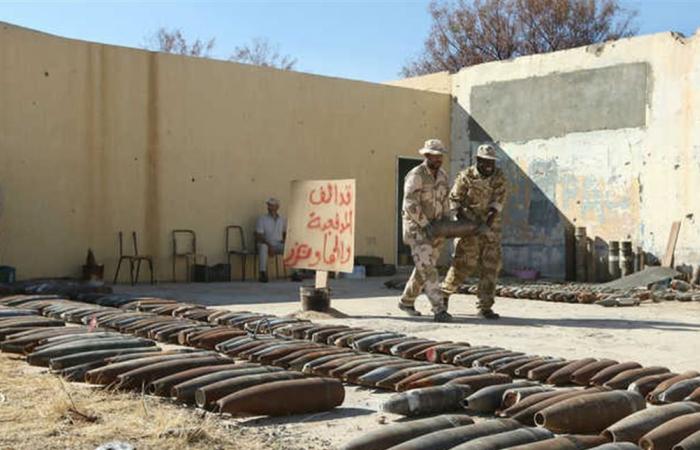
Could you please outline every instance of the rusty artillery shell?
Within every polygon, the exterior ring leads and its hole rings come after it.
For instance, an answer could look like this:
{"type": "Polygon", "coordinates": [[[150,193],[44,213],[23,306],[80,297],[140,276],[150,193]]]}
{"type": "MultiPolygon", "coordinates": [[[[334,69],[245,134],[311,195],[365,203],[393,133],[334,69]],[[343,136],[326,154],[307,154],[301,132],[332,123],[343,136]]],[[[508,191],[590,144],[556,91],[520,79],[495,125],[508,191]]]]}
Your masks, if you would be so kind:
{"type": "Polygon", "coordinates": [[[334,345],[335,341],[339,339],[339,338],[343,338],[352,335],[353,333],[357,333],[362,332],[368,330],[364,329],[355,327],[349,327],[349,328],[337,332],[330,335],[326,338],[325,344],[334,345]]]}
{"type": "Polygon", "coordinates": [[[685,438],[677,444],[673,446],[672,450],[696,450],[700,449],[700,430],[690,435],[685,438]]]}
{"type": "Polygon", "coordinates": [[[346,372],[342,375],[342,379],[350,382],[355,383],[358,378],[378,368],[386,367],[390,367],[394,365],[405,365],[406,361],[398,358],[394,360],[368,362],[360,365],[346,372]]]}
{"type": "Polygon", "coordinates": [[[636,392],[645,397],[652,391],[662,382],[677,376],[678,374],[669,372],[655,375],[651,375],[645,376],[636,380],[629,385],[627,389],[631,391],[636,392]]]}
{"type": "Polygon", "coordinates": [[[686,371],[676,376],[662,382],[647,395],[647,401],[653,404],[659,403],[658,396],[663,392],[678,382],[688,379],[694,378],[700,376],[700,373],[696,371],[686,371]]]}
{"type": "Polygon", "coordinates": [[[437,373],[413,381],[407,384],[397,384],[397,390],[403,390],[442,385],[453,379],[466,376],[478,375],[488,373],[488,369],[483,367],[455,369],[437,373]]]}
{"type": "MultiPolygon", "coordinates": [[[[356,359],[350,358],[344,363],[339,366],[328,371],[327,375],[334,378],[342,378],[346,372],[367,363],[373,363],[393,360],[393,358],[388,356],[369,355],[356,359]]],[[[322,365],[317,369],[317,373],[324,373],[322,370],[322,365]]]]}
{"type": "Polygon", "coordinates": [[[470,392],[468,387],[457,385],[445,385],[443,386],[431,387],[411,390],[403,393],[395,394],[382,404],[382,410],[391,413],[407,416],[415,416],[447,412],[459,410],[462,408],[461,402],[470,392]]]}
{"type": "MultiPolygon", "coordinates": [[[[395,385],[403,380],[416,374],[427,373],[435,369],[445,369],[445,371],[450,370],[452,366],[446,366],[438,364],[431,364],[427,363],[415,367],[411,367],[400,370],[394,374],[390,375],[376,383],[377,387],[388,389],[395,389],[395,385]]],[[[415,379],[421,378],[423,376],[417,376],[415,379]]]]}
{"type": "Polygon", "coordinates": [[[655,428],[643,436],[639,441],[639,445],[645,450],[662,450],[671,449],[674,445],[679,443],[689,436],[700,431],[700,413],[690,413],[674,418],[655,428]]]}
{"type": "Polygon", "coordinates": [[[368,351],[375,353],[379,353],[388,354],[390,353],[390,348],[397,344],[398,344],[406,340],[406,336],[397,337],[391,338],[377,342],[371,345],[368,351]]]}
{"type": "Polygon", "coordinates": [[[155,346],[153,341],[136,338],[121,338],[119,339],[99,339],[81,342],[74,342],[62,343],[39,350],[36,350],[27,356],[27,362],[31,365],[48,366],[50,359],[77,353],[113,349],[121,349],[142,347],[155,346]]]}
{"type": "Polygon", "coordinates": [[[319,330],[310,329],[305,331],[304,338],[313,342],[320,343],[326,343],[329,336],[330,336],[341,331],[347,330],[350,328],[347,326],[329,326],[319,330]]]}
{"type": "Polygon", "coordinates": [[[60,374],[60,376],[69,381],[82,382],[87,371],[103,366],[107,363],[103,360],[96,360],[85,363],[68,367],[54,372],[60,374]]]}
{"type": "Polygon", "coordinates": [[[181,356],[187,354],[192,353],[197,350],[191,349],[182,349],[166,351],[162,351],[157,347],[152,347],[152,351],[143,353],[129,354],[123,354],[107,358],[107,362],[111,364],[154,356],[170,356],[177,355],[181,356]]]}
{"type": "Polygon", "coordinates": [[[389,353],[397,356],[414,347],[418,345],[426,345],[425,349],[432,345],[437,345],[438,342],[431,340],[427,339],[415,338],[411,338],[407,337],[405,341],[395,345],[390,348],[389,353]]]}
{"type": "Polygon", "coordinates": [[[599,435],[594,436],[586,435],[565,435],[532,443],[511,447],[507,450],[579,450],[588,449],[602,445],[609,441],[604,437],[599,435]]]}
{"type": "Polygon", "coordinates": [[[391,424],[361,435],[342,446],[340,450],[385,450],[404,443],[407,443],[416,438],[430,434],[438,431],[451,429],[475,423],[468,415],[441,415],[434,417],[415,420],[408,422],[391,424]]]}
{"type": "Polygon", "coordinates": [[[631,383],[643,377],[650,375],[656,375],[670,372],[668,368],[664,367],[652,366],[654,367],[646,367],[624,371],[618,374],[611,379],[604,383],[604,386],[614,389],[627,389],[631,383]]]}
{"type": "Polygon", "coordinates": [[[375,330],[361,331],[353,332],[348,334],[344,334],[339,338],[334,341],[333,345],[341,347],[352,347],[353,343],[358,340],[371,336],[375,336],[383,333],[375,330]]]}
{"type": "Polygon", "coordinates": [[[179,401],[189,404],[194,404],[196,391],[200,388],[217,382],[243,376],[281,372],[282,369],[272,367],[260,366],[250,362],[250,367],[244,368],[223,370],[199,376],[172,386],[170,390],[170,396],[175,398],[179,401]]]}
{"type": "Polygon", "coordinates": [[[197,367],[179,372],[156,379],[149,383],[147,388],[149,394],[161,396],[170,396],[172,387],[184,382],[207,374],[238,368],[250,367],[253,365],[246,363],[232,364],[216,365],[197,367]]]}
{"type": "Polygon", "coordinates": [[[564,360],[561,358],[552,358],[544,357],[542,358],[533,360],[533,361],[526,363],[514,370],[514,376],[522,378],[526,378],[529,371],[545,365],[550,364],[556,362],[560,362],[564,360]]]}
{"type": "Polygon", "coordinates": [[[679,401],[687,397],[694,391],[700,387],[700,377],[682,380],[674,384],[664,391],[658,396],[660,402],[665,403],[669,403],[679,401]]]}
{"type": "Polygon", "coordinates": [[[385,366],[376,368],[362,375],[355,380],[356,383],[365,386],[376,386],[376,383],[401,370],[412,367],[416,367],[420,365],[420,362],[414,361],[407,361],[403,362],[393,363],[385,366]]]}
{"type": "Polygon", "coordinates": [[[554,436],[551,432],[545,429],[527,427],[478,438],[452,448],[455,450],[497,450],[540,441],[553,438],[554,436]]]}
{"type": "Polygon", "coordinates": [[[543,358],[536,356],[526,356],[519,358],[517,358],[512,361],[497,367],[491,367],[496,372],[508,375],[514,378],[516,369],[520,368],[526,364],[541,360],[543,358]]]}
{"type": "Polygon", "coordinates": [[[480,389],[470,395],[464,400],[463,405],[466,409],[482,413],[492,413],[499,409],[501,405],[503,394],[507,390],[511,389],[534,386],[534,383],[526,381],[488,386],[480,389]]]}
{"type": "Polygon", "coordinates": [[[436,345],[427,348],[419,352],[414,355],[414,359],[422,360],[432,362],[439,362],[442,355],[446,352],[450,350],[454,350],[459,349],[466,350],[471,346],[467,343],[458,342],[460,343],[451,343],[436,345]]]}
{"type": "Polygon", "coordinates": [[[475,423],[434,431],[400,443],[390,448],[390,450],[446,450],[451,449],[459,445],[482,437],[510,431],[523,427],[518,422],[508,419],[492,419],[475,423]]]}
{"type": "Polygon", "coordinates": [[[229,395],[250,387],[278,381],[302,379],[306,376],[295,372],[279,371],[275,372],[233,377],[235,378],[226,379],[207,385],[203,386],[196,390],[195,395],[195,401],[198,406],[207,409],[211,409],[218,400],[229,395]]]}
{"type": "Polygon", "coordinates": [[[545,386],[538,385],[532,386],[520,388],[507,389],[503,394],[499,410],[505,410],[519,403],[523,400],[533,395],[545,392],[553,392],[554,390],[545,386]]]}
{"type": "Polygon", "coordinates": [[[282,344],[258,351],[249,356],[249,360],[256,362],[261,362],[267,364],[276,359],[297,351],[303,349],[319,349],[318,344],[308,342],[310,343],[298,343],[282,344]]]}
{"type": "Polygon", "coordinates": [[[591,379],[589,383],[593,385],[601,386],[619,374],[625,371],[634,369],[643,368],[640,364],[636,362],[625,362],[623,363],[619,363],[608,367],[600,371],[594,375],[591,379]]]}
{"type": "Polygon", "coordinates": [[[158,347],[135,347],[133,348],[122,348],[74,353],[68,355],[49,359],[49,366],[51,370],[60,370],[75,366],[92,362],[94,363],[101,362],[106,363],[108,358],[115,356],[127,354],[140,354],[153,352],[158,347]]]}
{"type": "Polygon", "coordinates": [[[434,341],[412,346],[398,353],[399,356],[403,358],[412,359],[418,354],[424,350],[429,348],[433,346],[448,343],[451,341],[441,341],[437,342],[434,341]]]}
{"type": "Polygon", "coordinates": [[[618,361],[607,359],[603,359],[591,363],[582,367],[571,374],[571,381],[576,384],[586,386],[590,383],[591,378],[601,371],[611,366],[618,364],[618,361]]]}
{"type": "Polygon", "coordinates": [[[363,352],[368,352],[371,346],[376,343],[386,340],[403,336],[398,333],[392,333],[388,332],[369,336],[353,341],[352,346],[353,349],[363,352]]]}
{"type": "Polygon", "coordinates": [[[477,352],[493,348],[492,347],[486,346],[476,346],[474,347],[468,346],[466,347],[457,347],[449,349],[445,351],[438,358],[436,355],[436,360],[432,362],[453,363],[454,359],[457,355],[463,354],[469,354],[466,352],[477,352]]]}
{"type": "Polygon", "coordinates": [[[301,371],[305,364],[325,356],[349,354],[351,352],[347,349],[329,347],[325,347],[320,349],[306,349],[291,353],[283,357],[272,361],[272,364],[277,366],[291,369],[301,371]]]}
{"type": "Polygon", "coordinates": [[[509,376],[504,374],[489,373],[466,376],[450,379],[446,384],[457,384],[469,386],[474,393],[484,387],[496,385],[511,383],[513,379],[509,376]]]}
{"type": "Polygon", "coordinates": [[[698,403],[700,403],[700,387],[696,389],[683,400],[687,401],[692,401],[698,403]]]}
{"type": "Polygon", "coordinates": [[[614,442],[625,441],[636,443],[646,434],[661,425],[676,417],[689,414],[700,412],[700,405],[690,402],[680,402],[668,405],[665,405],[651,409],[645,409],[632,414],[607,427],[602,434],[606,436],[614,442]]]}
{"type": "Polygon", "coordinates": [[[536,424],[557,433],[563,433],[584,434],[599,433],[612,424],[629,415],[646,407],[646,403],[643,397],[638,394],[627,391],[613,391],[573,397],[543,409],[535,414],[534,419],[536,424]]]}
{"type": "Polygon", "coordinates": [[[494,361],[515,357],[521,357],[525,355],[525,354],[521,352],[504,351],[502,352],[498,352],[480,357],[475,359],[472,363],[472,367],[488,367],[488,364],[494,361]]]}
{"type": "Polygon", "coordinates": [[[245,332],[239,330],[226,328],[228,329],[223,329],[215,330],[199,336],[195,339],[188,342],[189,345],[209,349],[214,349],[216,345],[233,337],[245,335],[245,332]]]}
{"type": "Polygon", "coordinates": [[[336,380],[327,378],[311,378],[307,379],[292,380],[272,382],[247,388],[227,396],[217,401],[219,411],[223,413],[274,416],[309,413],[327,411],[343,404],[345,393],[342,383],[336,380]]]}
{"type": "Polygon", "coordinates": [[[234,363],[230,359],[216,355],[161,362],[137,368],[121,374],[117,376],[118,384],[117,388],[124,389],[131,389],[140,387],[162,377],[187,370],[191,368],[209,365],[222,365],[234,363]]]}
{"type": "Polygon", "coordinates": [[[290,343],[276,339],[270,339],[265,342],[260,342],[259,345],[252,345],[244,350],[236,351],[236,357],[243,359],[251,359],[254,354],[273,348],[277,348],[281,345],[288,345],[290,343]]]}
{"type": "Polygon", "coordinates": [[[546,379],[546,383],[553,384],[558,386],[565,385],[570,383],[572,374],[578,370],[588,365],[597,361],[595,358],[585,358],[579,360],[573,361],[567,365],[555,371],[546,379]]]}
{"type": "Polygon", "coordinates": [[[542,365],[528,371],[527,374],[527,378],[534,381],[544,381],[555,372],[565,367],[571,363],[571,361],[565,361],[552,362],[547,364],[542,365]]]}
{"type": "Polygon", "coordinates": [[[510,406],[501,410],[498,415],[502,417],[511,417],[523,410],[543,401],[566,394],[573,392],[578,392],[577,390],[569,389],[564,389],[562,390],[552,390],[533,394],[524,399],[522,399],[510,406]]]}
{"type": "MultiPolygon", "coordinates": [[[[514,364],[524,364],[527,362],[532,361],[533,357],[534,356],[522,354],[517,356],[509,356],[493,360],[486,363],[484,365],[493,371],[498,372],[501,367],[505,367],[514,364]]],[[[508,373],[503,372],[505,375],[511,375],[508,373]]]]}
{"type": "Polygon", "coordinates": [[[201,356],[204,354],[213,354],[210,352],[192,352],[188,353],[183,353],[171,354],[129,359],[125,361],[116,362],[100,368],[88,371],[85,375],[85,381],[92,384],[99,384],[104,385],[109,384],[115,381],[118,375],[143,366],[165,361],[172,361],[191,358],[201,356]]]}
{"type": "Polygon", "coordinates": [[[411,384],[419,380],[441,373],[451,372],[455,370],[454,366],[435,366],[432,368],[426,367],[423,369],[418,365],[417,370],[413,371],[408,375],[399,379],[391,386],[386,386],[399,391],[404,391],[408,389],[411,384]]]}
{"type": "Polygon", "coordinates": [[[635,444],[627,442],[619,442],[615,443],[608,443],[592,448],[592,450],[640,450],[640,447],[635,444]]]}
{"type": "MultiPolygon", "coordinates": [[[[302,372],[308,374],[325,374],[331,370],[340,366],[346,362],[368,357],[365,355],[361,355],[351,351],[348,353],[341,353],[322,356],[306,363],[302,368],[302,372]]],[[[350,350],[346,348],[338,348],[342,350],[350,350]]]]}
{"type": "Polygon", "coordinates": [[[463,352],[455,356],[452,360],[453,364],[462,366],[466,367],[470,367],[474,361],[482,357],[495,354],[502,354],[505,350],[501,348],[488,348],[490,349],[478,350],[474,349],[463,352]]]}
{"type": "Polygon", "coordinates": [[[87,333],[87,329],[80,329],[79,333],[74,333],[69,329],[73,327],[55,327],[51,328],[33,328],[24,332],[11,335],[10,338],[0,343],[0,348],[3,352],[16,353],[26,353],[30,352],[44,339],[48,337],[63,335],[83,334],[87,333]]]}
{"type": "MultiPolygon", "coordinates": [[[[592,388],[594,389],[580,390],[574,390],[556,395],[541,401],[530,404],[529,399],[525,399],[522,403],[530,406],[525,407],[525,405],[516,405],[513,407],[517,412],[508,414],[508,416],[528,426],[534,426],[535,422],[534,417],[536,413],[550,406],[575,397],[591,395],[600,392],[599,388],[592,388]]],[[[535,397],[540,394],[536,394],[531,397],[535,397]]],[[[507,410],[502,413],[506,414],[507,410]]]]}

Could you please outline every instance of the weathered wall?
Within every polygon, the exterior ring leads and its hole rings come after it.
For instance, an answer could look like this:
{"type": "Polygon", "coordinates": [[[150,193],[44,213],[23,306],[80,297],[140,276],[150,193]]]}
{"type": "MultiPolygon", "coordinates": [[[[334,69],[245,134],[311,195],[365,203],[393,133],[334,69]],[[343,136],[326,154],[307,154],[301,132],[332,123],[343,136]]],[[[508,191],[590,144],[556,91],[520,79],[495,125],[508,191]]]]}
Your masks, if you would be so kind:
{"type": "Polygon", "coordinates": [[[477,146],[484,140],[497,140],[502,151],[502,163],[511,180],[511,192],[505,215],[504,248],[506,270],[524,266],[539,268],[547,276],[564,277],[566,270],[566,230],[578,225],[587,227],[588,235],[596,237],[600,253],[606,252],[605,241],[627,239],[660,257],[664,253],[672,221],[683,219],[675,261],[696,265],[700,262],[700,202],[697,198],[700,186],[700,37],[682,38],[669,32],[548,54],[525,57],[466,68],[454,75],[452,93],[457,99],[453,112],[453,173],[469,164],[477,146]]]}
{"type": "Polygon", "coordinates": [[[199,252],[208,255],[210,263],[224,261],[224,226],[236,223],[246,225],[250,239],[255,216],[264,212],[264,200],[271,195],[280,197],[284,215],[291,179],[357,178],[356,253],[377,255],[395,261],[396,167],[398,155],[413,156],[426,138],[434,136],[449,142],[450,98],[446,95],[217,61],[154,53],[59,38],[0,23],[0,263],[18,267],[18,277],[76,275],[90,246],[111,277],[115,268],[118,230],[139,232],[141,252],[155,255],[160,279],[170,279],[171,229],[188,227],[197,231],[199,252]]]}

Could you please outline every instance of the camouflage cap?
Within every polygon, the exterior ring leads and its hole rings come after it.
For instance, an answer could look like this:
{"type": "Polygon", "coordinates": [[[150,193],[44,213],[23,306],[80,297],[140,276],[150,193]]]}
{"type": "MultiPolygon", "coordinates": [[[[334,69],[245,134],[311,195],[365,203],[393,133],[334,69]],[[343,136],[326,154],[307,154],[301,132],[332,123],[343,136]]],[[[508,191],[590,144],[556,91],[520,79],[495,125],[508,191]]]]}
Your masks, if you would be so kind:
{"type": "Polygon", "coordinates": [[[448,152],[441,140],[437,139],[429,139],[425,141],[423,148],[419,149],[418,152],[422,155],[430,154],[431,155],[443,155],[448,153],[448,152]]]}
{"type": "Polygon", "coordinates": [[[496,149],[494,145],[490,144],[483,144],[478,147],[477,152],[477,158],[487,159],[494,160],[498,160],[496,153],[496,149]]]}

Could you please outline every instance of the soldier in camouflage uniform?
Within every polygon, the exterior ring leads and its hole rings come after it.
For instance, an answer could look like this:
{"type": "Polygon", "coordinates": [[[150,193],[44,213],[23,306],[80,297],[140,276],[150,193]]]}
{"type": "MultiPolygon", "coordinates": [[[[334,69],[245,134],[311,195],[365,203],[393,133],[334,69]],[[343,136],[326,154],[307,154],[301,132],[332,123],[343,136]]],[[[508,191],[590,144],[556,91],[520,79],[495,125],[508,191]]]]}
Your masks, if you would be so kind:
{"type": "Polygon", "coordinates": [[[402,207],[403,241],[410,246],[415,267],[399,302],[399,308],[411,316],[421,315],[414,307],[415,298],[424,291],[432,306],[435,321],[444,322],[452,319],[445,309],[444,294],[440,291],[439,277],[436,265],[444,240],[443,238],[433,238],[431,230],[431,222],[447,217],[449,213],[448,195],[449,191],[449,182],[447,174],[440,168],[443,156],[447,151],[441,141],[430,138],[418,152],[426,158],[424,162],[410,171],[405,178],[403,203],[402,207]]]}
{"type": "Polygon", "coordinates": [[[506,193],[506,180],[502,170],[496,167],[496,148],[491,144],[484,144],[478,147],[476,164],[459,173],[449,195],[451,215],[480,223],[479,232],[475,235],[456,239],[452,264],[442,286],[443,292],[448,296],[456,291],[466,277],[475,273],[479,276],[478,295],[479,316],[489,319],[496,319],[500,316],[492,311],[497,277],[501,267],[501,228],[502,214],[506,193]]]}

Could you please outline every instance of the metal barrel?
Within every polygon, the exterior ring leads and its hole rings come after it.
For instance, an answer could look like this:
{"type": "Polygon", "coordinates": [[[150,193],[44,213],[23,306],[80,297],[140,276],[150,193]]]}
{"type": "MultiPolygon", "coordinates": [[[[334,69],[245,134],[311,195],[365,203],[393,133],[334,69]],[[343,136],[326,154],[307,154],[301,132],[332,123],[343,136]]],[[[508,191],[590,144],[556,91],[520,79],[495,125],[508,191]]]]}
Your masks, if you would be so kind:
{"type": "Polygon", "coordinates": [[[644,435],[673,418],[688,414],[700,412],[700,404],[692,402],[679,402],[673,404],[660,406],[652,409],[645,409],[634,413],[616,422],[605,429],[602,434],[615,442],[621,441],[638,442],[644,435]]]}
{"type": "Polygon", "coordinates": [[[364,433],[342,446],[340,450],[384,450],[407,443],[414,439],[442,430],[446,430],[475,423],[468,415],[441,415],[439,416],[414,420],[409,422],[392,424],[375,430],[364,433]]]}
{"type": "Polygon", "coordinates": [[[622,276],[626,276],[631,275],[634,271],[634,256],[631,241],[621,241],[620,260],[620,268],[622,276]]]}
{"type": "Polygon", "coordinates": [[[454,411],[462,408],[461,402],[471,392],[468,387],[457,385],[440,386],[417,389],[394,395],[382,404],[382,410],[388,412],[405,416],[415,416],[454,411]]]}
{"type": "Polygon", "coordinates": [[[223,413],[276,416],[320,412],[330,410],[343,403],[345,396],[345,391],[342,383],[335,379],[323,378],[302,379],[272,382],[247,388],[224,397],[217,401],[219,411],[223,413]]]}
{"type": "Polygon", "coordinates": [[[465,220],[452,221],[448,220],[442,220],[431,223],[432,232],[434,237],[455,238],[471,236],[477,234],[479,228],[479,224],[471,221],[465,220]]]}
{"type": "Polygon", "coordinates": [[[639,441],[639,445],[645,449],[666,449],[671,448],[689,436],[700,431],[700,413],[691,413],[674,418],[655,428],[643,436],[639,441]]]}
{"type": "Polygon", "coordinates": [[[482,437],[514,430],[523,427],[518,422],[508,419],[492,419],[484,421],[437,430],[400,443],[390,448],[392,450],[446,450],[451,449],[459,445],[482,437]]]}
{"type": "Polygon", "coordinates": [[[620,245],[619,241],[609,241],[608,264],[608,271],[610,276],[612,280],[619,278],[621,274],[620,263],[620,245]]]}
{"type": "Polygon", "coordinates": [[[556,433],[585,434],[593,434],[600,433],[609,426],[629,415],[646,407],[646,403],[643,397],[638,394],[627,391],[613,391],[598,393],[570,398],[541,410],[534,415],[535,424],[556,433]]]}
{"type": "Polygon", "coordinates": [[[576,227],[575,232],[575,271],[576,281],[581,282],[586,282],[588,279],[588,250],[586,232],[586,227],[576,227]]]}

